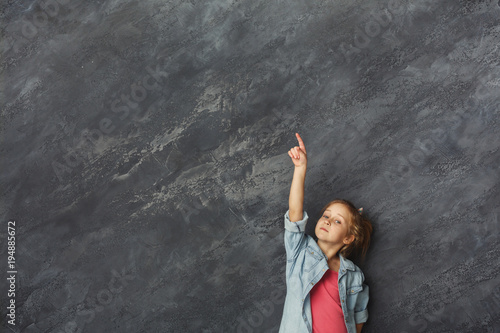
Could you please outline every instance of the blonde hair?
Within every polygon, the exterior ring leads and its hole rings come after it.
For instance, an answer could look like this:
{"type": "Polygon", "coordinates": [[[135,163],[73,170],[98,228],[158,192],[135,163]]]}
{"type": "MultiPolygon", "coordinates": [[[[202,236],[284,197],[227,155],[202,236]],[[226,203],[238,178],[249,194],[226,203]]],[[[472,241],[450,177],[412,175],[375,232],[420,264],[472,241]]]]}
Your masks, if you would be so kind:
{"type": "Polygon", "coordinates": [[[338,203],[343,204],[348,209],[350,216],[348,219],[348,236],[353,235],[354,239],[351,243],[344,245],[339,251],[342,256],[346,258],[350,257],[353,254],[360,255],[363,259],[369,247],[372,231],[373,233],[373,227],[370,221],[364,216],[358,210],[350,201],[342,199],[335,199],[327,204],[321,211],[321,217],[325,211],[325,210],[333,204],[338,203]]]}

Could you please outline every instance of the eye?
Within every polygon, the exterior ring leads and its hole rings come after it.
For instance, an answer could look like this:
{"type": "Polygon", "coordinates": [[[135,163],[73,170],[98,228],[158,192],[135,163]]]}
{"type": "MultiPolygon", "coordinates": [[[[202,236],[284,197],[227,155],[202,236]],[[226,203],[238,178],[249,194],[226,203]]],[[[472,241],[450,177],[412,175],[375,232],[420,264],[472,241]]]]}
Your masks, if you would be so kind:
{"type": "Polygon", "coordinates": [[[324,218],[328,219],[328,216],[327,215],[323,215],[324,218]]]}
{"type": "Polygon", "coordinates": [[[341,224],[341,221],[337,220],[336,219],[335,223],[340,224],[341,224]]]}

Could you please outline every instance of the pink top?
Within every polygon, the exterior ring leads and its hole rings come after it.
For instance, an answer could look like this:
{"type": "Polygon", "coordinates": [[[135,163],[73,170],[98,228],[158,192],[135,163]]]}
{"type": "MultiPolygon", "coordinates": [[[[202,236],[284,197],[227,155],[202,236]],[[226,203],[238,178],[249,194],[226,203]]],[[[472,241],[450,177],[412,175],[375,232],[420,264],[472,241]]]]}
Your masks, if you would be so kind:
{"type": "Polygon", "coordinates": [[[347,333],[347,329],[344,320],[343,312],[341,306],[338,285],[338,272],[328,269],[325,273],[322,278],[312,289],[310,293],[313,330],[313,333],[329,333],[333,332],[338,333],[347,333]]]}

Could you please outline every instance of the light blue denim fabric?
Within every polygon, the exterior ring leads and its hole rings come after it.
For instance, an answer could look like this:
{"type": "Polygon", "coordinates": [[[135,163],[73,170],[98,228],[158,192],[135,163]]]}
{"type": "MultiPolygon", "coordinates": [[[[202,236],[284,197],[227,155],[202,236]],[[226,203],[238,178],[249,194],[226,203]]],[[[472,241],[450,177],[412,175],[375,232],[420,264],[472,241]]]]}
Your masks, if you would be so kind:
{"type": "MultiPolygon", "coordinates": [[[[312,332],[312,320],[310,298],[310,292],[314,285],[319,282],[325,272],[329,269],[326,257],[313,238],[304,232],[309,215],[304,211],[302,220],[293,223],[289,219],[289,211],[285,215],[285,245],[287,261],[286,266],[286,278],[287,292],[285,300],[283,315],[279,333],[293,333],[312,332]]],[[[364,276],[361,270],[349,260],[340,256],[340,266],[338,278],[339,292],[346,326],[348,333],[356,333],[356,323],[365,323],[368,318],[367,306],[369,298],[369,291],[368,286],[364,284],[364,276]]]]}

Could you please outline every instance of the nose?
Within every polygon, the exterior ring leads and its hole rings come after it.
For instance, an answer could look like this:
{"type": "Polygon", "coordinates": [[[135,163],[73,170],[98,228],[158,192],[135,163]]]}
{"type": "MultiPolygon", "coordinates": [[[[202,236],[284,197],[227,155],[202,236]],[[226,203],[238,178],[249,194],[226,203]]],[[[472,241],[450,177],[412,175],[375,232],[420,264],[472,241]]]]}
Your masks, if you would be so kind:
{"type": "Polygon", "coordinates": [[[328,225],[330,225],[330,221],[328,220],[327,220],[324,222],[328,225]]]}

